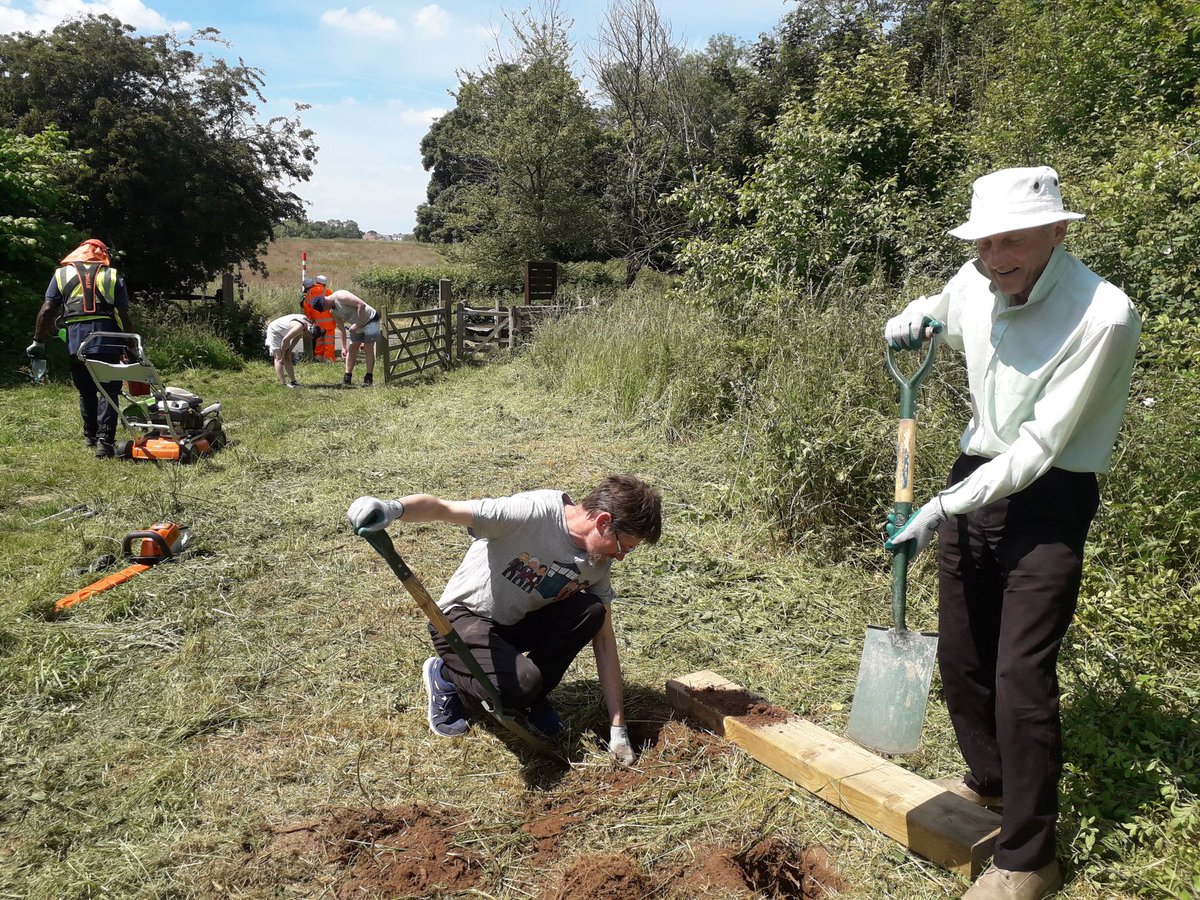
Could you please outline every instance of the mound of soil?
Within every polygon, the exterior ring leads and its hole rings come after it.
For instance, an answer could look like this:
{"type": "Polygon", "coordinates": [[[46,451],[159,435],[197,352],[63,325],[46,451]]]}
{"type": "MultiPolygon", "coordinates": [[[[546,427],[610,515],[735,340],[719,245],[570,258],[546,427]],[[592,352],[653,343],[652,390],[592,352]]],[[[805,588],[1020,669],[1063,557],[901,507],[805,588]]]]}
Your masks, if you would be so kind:
{"type": "MultiPolygon", "coordinates": [[[[622,810],[639,810],[667,785],[686,783],[704,771],[707,759],[730,751],[727,743],[676,720],[664,720],[646,743],[637,766],[630,768],[589,765],[570,770],[553,791],[526,793],[519,828],[527,837],[520,868],[538,879],[527,887],[542,900],[621,900],[651,896],[670,900],[711,896],[813,900],[846,889],[822,848],[796,848],[773,837],[743,850],[726,846],[698,847],[689,865],[644,870],[631,852],[584,853],[565,860],[564,841],[574,827],[585,828],[600,809],[618,816],[622,810]]],[[[418,802],[385,809],[336,809],[319,818],[272,828],[273,840],[257,853],[246,847],[251,867],[286,879],[308,880],[316,893],[344,900],[375,897],[408,898],[493,890],[479,857],[455,842],[458,830],[473,824],[465,813],[418,802]]],[[[729,698],[729,705],[755,716],[757,697],[729,698]]]]}
{"type": "Polygon", "coordinates": [[[433,808],[418,803],[385,809],[340,809],[322,818],[275,829],[276,837],[268,851],[269,855],[319,856],[324,862],[342,872],[335,889],[338,900],[373,897],[427,897],[434,888],[451,893],[473,888],[481,875],[481,864],[472,853],[454,844],[455,831],[462,823],[462,817],[449,810],[433,808]]]}
{"type": "Polygon", "coordinates": [[[776,839],[767,839],[740,853],[726,847],[705,847],[697,851],[695,864],[664,873],[647,873],[628,855],[618,853],[588,854],[576,857],[561,877],[557,887],[541,895],[540,900],[626,900],[650,895],[688,899],[715,895],[752,898],[765,897],[775,900],[821,900],[846,889],[845,885],[831,865],[826,853],[820,846],[796,850],[776,839]]]}
{"type": "Polygon", "coordinates": [[[637,862],[624,854],[609,853],[587,855],[577,858],[565,873],[557,890],[542,895],[542,900],[629,900],[646,896],[654,890],[654,883],[643,872],[637,862]]]}

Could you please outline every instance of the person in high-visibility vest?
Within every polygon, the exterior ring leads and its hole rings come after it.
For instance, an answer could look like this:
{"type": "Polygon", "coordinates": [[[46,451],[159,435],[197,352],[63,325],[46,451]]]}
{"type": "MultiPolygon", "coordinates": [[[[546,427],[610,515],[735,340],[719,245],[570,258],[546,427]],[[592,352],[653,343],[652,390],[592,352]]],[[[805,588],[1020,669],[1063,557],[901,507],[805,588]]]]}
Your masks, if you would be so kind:
{"type": "MultiPolygon", "coordinates": [[[[33,342],[27,350],[31,357],[40,352],[44,359],[44,344],[53,336],[56,318],[60,317],[65,326],[72,380],[78,392],[85,444],[100,458],[113,457],[120,382],[105,382],[101,394],[82,361],[75,356],[86,336],[96,332],[133,332],[133,327],[128,308],[128,294],[124,281],[111,263],[107,246],[99,239],[88,239],[63,259],[47,287],[44,302],[37,315],[33,342]]],[[[108,338],[88,353],[91,357],[107,362],[120,362],[125,346],[108,338]]]]}
{"type": "Polygon", "coordinates": [[[327,310],[317,310],[312,303],[313,298],[327,296],[333,292],[327,287],[327,276],[319,275],[314,279],[308,278],[303,279],[304,296],[301,301],[302,312],[319,327],[319,333],[313,332],[313,355],[315,359],[335,360],[337,355],[335,337],[336,321],[327,310]]]}

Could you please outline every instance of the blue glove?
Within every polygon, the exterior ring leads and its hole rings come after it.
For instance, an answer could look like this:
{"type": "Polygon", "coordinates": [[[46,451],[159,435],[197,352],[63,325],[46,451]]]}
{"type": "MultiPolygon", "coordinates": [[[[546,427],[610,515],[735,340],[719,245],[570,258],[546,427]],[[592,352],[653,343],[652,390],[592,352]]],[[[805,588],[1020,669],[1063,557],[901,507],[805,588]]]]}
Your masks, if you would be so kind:
{"type": "Polygon", "coordinates": [[[884,541],[885,548],[897,553],[905,543],[912,541],[908,554],[910,561],[929,544],[933,536],[948,517],[939,497],[934,497],[929,503],[913,512],[902,529],[897,532],[894,512],[888,515],[889,523],[886,528],[889,538],[884,541]]]}
{"type": "Polygon", "coordinates": [[[356,532],[361,528],[373,532],[385,529],[404,514],[404,504],[399,499],[384,500],[364,495],[355,500],[348,509],[347,518],[351,526],[356,532]]]}

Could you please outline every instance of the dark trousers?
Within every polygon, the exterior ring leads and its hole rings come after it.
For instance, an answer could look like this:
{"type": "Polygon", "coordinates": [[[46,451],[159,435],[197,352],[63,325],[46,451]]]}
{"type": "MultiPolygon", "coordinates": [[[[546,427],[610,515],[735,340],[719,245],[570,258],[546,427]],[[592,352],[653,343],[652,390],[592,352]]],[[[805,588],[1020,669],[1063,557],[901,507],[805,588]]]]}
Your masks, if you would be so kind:
{"type": "MultiPolygon", "coordinates": [[[[967,785],[984,795],[1002,795],[1005,803],[993,862],[1002,869],[1035,871],[1053,860],[1062,756],[1057,660],[1063,637],[1074,614],[1081,580],[1084,542],[1099,503],[1096,475],[1052,469],[1026,489],[968,514],[951,517],[939,530],[939,665],[948,709],[968,768],[967,785]]],[[[956,484],[988,460],[964,455],[955,462],[949,481],[956,484]]]]}
{"type": "MultiPolygon", "coordinates": [[[[461,607],[454,607],[446,614],[457,632],[494,684],[498,685],[504,707],[522,711],[544,697],[560,682],[566,670],[584,646],[592,640],[604,622],[606,610],[603,603],[592,594],[581,592],[536,610],[513,625],[504,625],[475,615],[461,607]]],[[[479,701],[487,699],[486,692],[442,636],[429,626],[434,648],[444,663],[444,672],[463,696],[479,701]]]]}
{"type": "Polygon", "coordinates": [[[117,419],[117,397],[121,387],[121,381],[103,382],[103,394],[97,388],[96,383],[88,372],[84,363],[72,355],[70,359],[70,370],[73,383],[79,395],[79,406],[85,440],[89,443],[102,442],[112,444],[115,438],[117,419]]]}

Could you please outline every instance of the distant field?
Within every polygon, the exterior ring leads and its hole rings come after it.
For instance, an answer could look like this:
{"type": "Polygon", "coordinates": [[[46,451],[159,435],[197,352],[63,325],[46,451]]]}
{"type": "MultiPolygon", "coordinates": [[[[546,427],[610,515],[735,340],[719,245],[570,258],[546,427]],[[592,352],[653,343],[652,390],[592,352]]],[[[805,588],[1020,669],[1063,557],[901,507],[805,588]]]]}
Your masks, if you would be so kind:
{"type": "Polygon", "coordinates": [[[437,266],[443,262],[442,256],[434,246],[412,242],[368,241],[344,239],[312,239],[286,238],[274,241],[269,248],[265,258],[269,274],[265,279],[256,274],[246,273],[247,284],[252,287],[270,286],[291,288],[299,283],[301,252],[307,250],[310,275],[324,274],[329,276],[333,288],[349,287],[355,275],[369,267],[379,265],[425,267],[437,266]]]}

